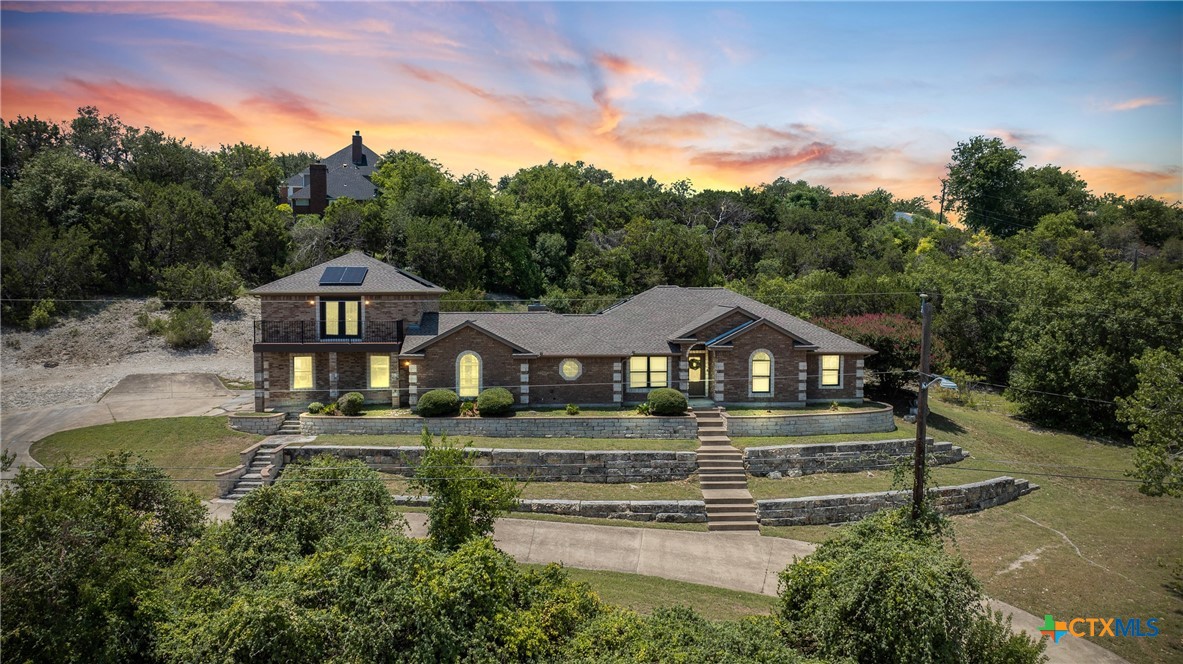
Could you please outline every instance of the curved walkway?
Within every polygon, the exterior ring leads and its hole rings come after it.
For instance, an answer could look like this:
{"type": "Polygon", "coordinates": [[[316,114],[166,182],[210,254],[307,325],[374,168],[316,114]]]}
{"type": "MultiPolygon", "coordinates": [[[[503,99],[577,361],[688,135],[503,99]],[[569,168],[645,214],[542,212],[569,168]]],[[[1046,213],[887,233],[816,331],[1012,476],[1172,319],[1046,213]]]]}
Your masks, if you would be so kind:
{"type": "MultiPolygon", "coordinates": [[[[758,536],[746,533],[702,532],[648,528],[591,525],[526,519],[505,518],[497,521],[494,538],[498,547],[521,562],[534,563],[557,562],[572,567],[646,575],[774,596],[778,590],[778,573],[799,557],[809,554],[816,546],[810,543],[781,538],[758,536]]],[[[1126,660],[1082,638],[1066,638],[1058,644],[1049,643],[1046,653],[1051,664],[1123,664],[1126,660]]],[[[992,598],[989,607],[1012,617],[1013,628],[1038,638],[1043,619],[992,598]]],[[[426,536],[426,515],[418,513],[405,514],[414,536],[426,536]]]]}
{"type": "Polygon", "coordinates": [[[20,466],[42,467],[28,452],[33,442],[60,431],[122,421],[185,416],[220,415],[249,406],[253,409],[253,394],[228,390],[214,374],[187,373],[183,374],[135,374],[127,376],[100,398],[97,403],[49,407],[0,415],[0,438],[3,450],[17,455],[12,469],[4,473],[2,479],[10,479],[20,466]]]}

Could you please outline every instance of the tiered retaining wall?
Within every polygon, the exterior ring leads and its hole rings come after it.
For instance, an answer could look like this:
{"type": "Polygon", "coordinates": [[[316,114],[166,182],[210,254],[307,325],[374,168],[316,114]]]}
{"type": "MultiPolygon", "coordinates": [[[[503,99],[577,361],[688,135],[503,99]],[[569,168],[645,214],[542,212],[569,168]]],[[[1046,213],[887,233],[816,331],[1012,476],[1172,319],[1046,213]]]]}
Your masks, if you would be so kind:
{"type": "MultiPolygon", "coordinates": [[[[476,465],[494,474],[536,481],[603,483],[655,482],[682,480],[697,471],[696,453],[688,451],[603,451],[533,450],[470,448],[478,455],[476,465]]],[[[284,464],[326,454],[342,459],[356,459],[379,471],[407,476],[412,475],[422,456],[423,448],[416,446],[392,447],[362,446],[303,446],[287,445],[282,451],[284,464]]]]}
{"type": "Polygon", "coordinates": [[[433,434],[445,433],[451,436],[585,438],[692,439],[696,436],[696,421],[691,417],[597,417],[591,416],[479,418],[360,417],[316,416],[305,414],[300,416],[301,430],[304,435],[338,434],[419,435],[425,426],[433,434]]]}
{"type": "Polygon", "coordinates": [[[733,416],[725,414],[728,434],[732,437],[792,436],[887,432],[895,430],[892,406],[879,403],[879,409],[849,412],[825,412],[779,415],[733,416]]]}
{"type": "MultiPolygon", "coordinates": [[[[677,501],[590,501],[547,499],[521,499],[514,511],[520,512],[552,514],[592,518],[616,519],[620,520],[687,523],[706,523],[707,517],[704,502],[687,500],[677,501]]],[[[429,496],[395,496],[396,504],[408,506],[428,506],[429,496]]]]}
{"type": "MultiPolygon", "coordinates": [[[[750,447],[744,450],[744,465],[749,474],[756,476],[766,476],[774,471],[790,477],[822,473],[853,472],[890,468],[899,460],[912,457],[915,443],[914,439],[892,439],[894,440],[846,442],[823,444],[750,447]]],[[[958,462],[970,456],[964,450],[947,442],[934,443],[933,438],[928,438],[926,443],[927,457],[932,464],[948,464],[958,462]]]]}
{"type": "Polygon", "coordinates": [[[280,412],[271,414],[245,415],[230,414],[229,421],[231,428],[241,431],[261,435],[273,435],[282,425],[287,413],[280,412]]]}
{"type": "MultiPolygon", "coordinates": [[[[767,526],[823,525],[857,521],[881,509],[898,507],[910,503],[911,491],[888,491],[886,492],[821,496],[757,501],[757,510],[760,523],[767,526]]],[[[931,489],[928,494],[938,510],[945,514],[961,514],[975,512],[1012,501],[1039,488],[1025,480],[1003,476],[982,482],[931,489]]]]}

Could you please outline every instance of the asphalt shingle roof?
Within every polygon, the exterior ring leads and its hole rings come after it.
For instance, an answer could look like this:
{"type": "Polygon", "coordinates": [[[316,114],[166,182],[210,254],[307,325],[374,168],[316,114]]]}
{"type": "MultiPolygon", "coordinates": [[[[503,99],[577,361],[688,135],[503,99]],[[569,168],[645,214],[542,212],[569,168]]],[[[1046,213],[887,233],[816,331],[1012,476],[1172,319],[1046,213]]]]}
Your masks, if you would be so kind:
{"type": "MultiPolygon", "coordinates": [[[[370,179],[379,158],[378,154],[362,144],[362,162],[359,166],[352,163],[352,142],[351,144],[320,161],[326,166],[326,180],[327,194],[330,199],[343,198],[351,198],[355,200],[368,200],[374,198],[377,189],[370,179]]],[[[304,187],[294,192],[291,196],[292,200],[310,197],[310,189],[304,186],[304,179],[311,170],[307,168],[286,180],[289,186],[304,187]]]]}
{"type": "Polygon", "coordinates": [[[426,314],[419,327],[410,327],[403,346],[404,352],[413,353],[426,346],[436,336],[450,331],[468,321],[533,353],[544,355],[595,355],[626,356],[636,354],[668,354],[672,352],[669,340],[688,333],[737,307],[769,321],[812,345],[821,353],[873,353],[873,350],[830,331],[724,288],[686,288],[663,286],[648,290],[602,312],[590,315],[563,315],[551,312],[532,312],[514,313],[478,312],[426,314]]]}
{"type": "Polygon", "coordinates": [[[424,293],[443,294],[446,290],[429,282],[369,256],[360,251],[355,251],[256,288],[250,292],[257,295],[276,294],[347,294],[424,293]],[[319,282],[325,269],[334,266],[356,266],[369,268],[363,283],[356,286],[343,285],[321,286],[319,282]]]}

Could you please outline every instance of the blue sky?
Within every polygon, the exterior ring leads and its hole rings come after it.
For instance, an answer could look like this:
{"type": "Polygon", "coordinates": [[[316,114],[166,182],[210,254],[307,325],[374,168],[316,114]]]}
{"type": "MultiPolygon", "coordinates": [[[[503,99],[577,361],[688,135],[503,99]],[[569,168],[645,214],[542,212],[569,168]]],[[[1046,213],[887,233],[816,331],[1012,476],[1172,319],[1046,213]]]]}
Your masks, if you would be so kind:
{"type": "Polygon", "coordinates": [[[327,154],[346,144],[355,128],[375,150],[412,149],[437,159],[456,174],[482,169],[495,177],[539,162],[582,159],[623,177],[690,178],[698,188],[751,186],[785,176],[858,193],[882,186],[902,196],[932,195],[955,143],[978,134],[999,136],[1028,155],[1028,165],[1053,163],[1079,171],[1097,193],[1153,194],[1173,201],[1183,197],[1183,3],[566,3],[560,4],[224,3],[2,3],[0,115],[67,119],[84,103],[209,147],[243,140],[281,151],[307,149],[327,154]]]}

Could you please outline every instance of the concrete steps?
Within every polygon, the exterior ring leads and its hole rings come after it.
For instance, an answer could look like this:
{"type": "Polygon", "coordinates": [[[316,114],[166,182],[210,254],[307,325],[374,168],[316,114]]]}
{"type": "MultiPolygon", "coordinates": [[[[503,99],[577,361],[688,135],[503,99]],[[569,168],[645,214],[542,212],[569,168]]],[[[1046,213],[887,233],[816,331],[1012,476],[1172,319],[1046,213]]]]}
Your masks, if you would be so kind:
{"type": "Polygon", "coordinates": [[[700,445],[697,451],[697,462],[699,473],[699,481],[707,513],[708,530],[714,532],[759,533],[756,505],[748,489],[742,453],[731,445],[731,441],[727,434],[726,423],[718,409],[693,412],[697,422],[697,435],[700,445]]]}
{"type": "Polygon", "coordinates": [[[268,466],[272,464],[273,455],[278,445],[259,447],[247,468],[247,472],[239,478],[231,492],[223,498],[227,500],[237,501],[244,497],[252,491],[264,485],[262,471],[268,466]]]}
{"type": "Polygon", "coordinates": [[[301,435],[301,428],[298,413],[288,413],[284,421],[274,435],[301,435]]]}

